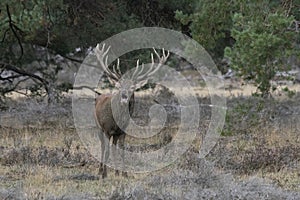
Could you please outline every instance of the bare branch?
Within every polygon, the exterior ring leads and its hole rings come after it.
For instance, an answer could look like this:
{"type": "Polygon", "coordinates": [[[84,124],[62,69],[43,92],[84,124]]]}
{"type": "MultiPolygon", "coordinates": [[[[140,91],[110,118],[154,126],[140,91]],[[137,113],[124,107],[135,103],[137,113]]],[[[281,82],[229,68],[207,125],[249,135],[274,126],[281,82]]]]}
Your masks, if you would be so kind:
{"type": "Polygon", "coordinates": [[[3,68],[7,70],[10,70],[22,75],[27,76],[31,78],[35,79],[41,82],[44,86],[48,86],[48,81],[39,76],[25,71],[14,66],[7,63],[1,62],[0,60],[0,65],[2,65],[1,69],[2,68],[3,68]]]}
{"type": "Polygon", "coordinates": [[[77,86],[72,88],[73,90],[77,90],[88,89],[95,93],[99,95],[101,95],[101,93],[99,93],[99,92],[95,90],[96,89],[89,86],[77,86]]]}
{"type": "Polygon", "coordinates": [[[14,75],[6,77],[1,77],[1,74],[0,76],[0,80],[3,81],[7,81],[12,82],[12,79],[14,79],[22,77],[22,75],[18,74],[20,75],[14,75]]]}
{"type": "Polygon", "coordinates": [[[15,30],[15,29],[20,30],[16,25],[14,25],[12,20],[8,4],[6,4],[6,9],[9,21],[9,26],[17,40],[21,50],[21,54],[18,59],[19,60],[21,59],[24,53],[23,47],[20,39],[16,31],[15,30]]]}
{"type": "Polygon", "coordinates": [[[30,78],[26,78],[21,80],[20,80],[12,87],[8,89],[6,89],[2,91],[1,90],[2,95],[6,94],[7,93],[15,91],[19,84],[23,82],[28,80],[30,78]]]}
{"type": "MultiPolygon", "coordinates": [[[[25,71],[7,63],[1,62],[0,60],[0,65],[2,65],[1,69],[2,68],[3,68],[7,70],[13,71],[24,76],[28,76],[30,78],[34,81],[38,81],[42,84],[45,89],[48,96],[48,103],[51,103],[52,101],[52,88],[50,88],[49,82],[43,78],[39,76],[25,71]]],[[[15,88],[16,90],[16,86],[11,89],[13,91],[15,88]]]]}
{"type": "Polygon", "coordinates": [[[6,29],[3,35],[3,37],[0,43],[3,43],[5,41],[6,35],[9,30],[8,28],[7,31],[6,29]]]}

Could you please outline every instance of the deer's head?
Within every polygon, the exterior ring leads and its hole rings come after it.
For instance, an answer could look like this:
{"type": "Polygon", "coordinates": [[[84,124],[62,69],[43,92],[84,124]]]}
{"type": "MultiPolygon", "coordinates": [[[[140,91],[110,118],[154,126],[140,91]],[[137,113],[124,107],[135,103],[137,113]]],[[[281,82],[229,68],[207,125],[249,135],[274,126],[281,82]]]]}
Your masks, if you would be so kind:
{"type": "Polygon", "coordinates": [[[140,65],[138,59],[134,72],[129,76],[122,76],[120,68],[120,62],[118,58],[116,66],[114,64],[112,70],[109,69],[108,64],[108,54],[110,46],[106,49],[104,43],[101,49],[98,43],[95,49],[95,53],[100,64],[100,65],[106,74],[110,83],[115,86],[118,90],[121,104],[127,104],[129,101],[135,90],[140,88],[144,86],[148,81],[151,76],[159,70],[161,66],[165,63],[169,55],[169,50],[167,54],[163,48],[163,54],[161,57],[153,47],[154,52],[160,62],[155,63],[153,54],[151,54],[151,58],[152,62],[150,68],[146,70],[144,64],[140,65]]]}

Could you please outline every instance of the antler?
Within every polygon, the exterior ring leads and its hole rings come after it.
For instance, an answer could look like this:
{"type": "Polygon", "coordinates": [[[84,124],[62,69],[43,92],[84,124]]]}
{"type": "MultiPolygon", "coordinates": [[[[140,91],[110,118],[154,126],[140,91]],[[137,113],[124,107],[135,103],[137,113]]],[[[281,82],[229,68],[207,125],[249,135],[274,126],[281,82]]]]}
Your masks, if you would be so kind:
{"type": "Polygon", "coordinates": [[[157,57],[159,61],[159,62],[157,65],[154,61],[154,57],[152,52],[151,55],[151,57],[152,63],[149,69],[144,74],[140,74],[143,72],[144,68],[144,64],[143,62],[142,67],[139,71],[139,60],[137,60],[137,64],[136,69],[134,72],[132,77],[136,79],[137,80],[141,80],[145,79],[145,78],[150,76],[157,72],[160,68],[167,60],[169,56],[169,51],[167,51],[167,55],[163,47],[162,51],[164,55],[160,56],[157,51],[153,48],[154,52],[157,57]]]}
{"type": "Polygon", "coordinates": [[[105,71],[109,78],[110,78],[117,82],[121,77],[121,73],[119,65],[119,58],[117,61],[117,71],[114,64],[113,66],[113,71],[110,70],[108,66],[108,55],[107,55],[109,51],[111,46],[109,46],[105,51],[105,45],[104,43],[101,50],[100,48],[100,44],[97,44],[96,49],[95,47],[95,51],[98,61],[99,61],[102,68],[105,71]]]}
{"type": "MultiPolygon", "coordinates": [[[[140,70],[139,60],[137,60],[136,68],[132,76],[132,79],[139,81],[145,80],[145,78],[147,78],[156,73],[167,60],[169,56],[169,51],[166,52],[163,47],[162,51],[163,55],[161,56],[159,55],[157,51],[153,48],[155,54],[159,61],[158,63],[155,63],[153,53],[151,53],[151,57],[152,63],[150,67],[146,72],[142,74],[144,70],[144,62],[141,66],[140,70]]],[[[115,69],[115,65],[113,65],[113,70],[111,71],[108,66],[108,55],[107,55],[109,51],[111,46],[109,46],[105,51],[105,43],[100,50],[100,44],[97,44],[95,51],[98,61],[99,61],[102,68],[106,73],[107,74],[109,79],[114,82],[118,82],[121,77],[121,73],[119,65],[120,63],[119,58],[117,61],[116,67],[115,69]]]]}

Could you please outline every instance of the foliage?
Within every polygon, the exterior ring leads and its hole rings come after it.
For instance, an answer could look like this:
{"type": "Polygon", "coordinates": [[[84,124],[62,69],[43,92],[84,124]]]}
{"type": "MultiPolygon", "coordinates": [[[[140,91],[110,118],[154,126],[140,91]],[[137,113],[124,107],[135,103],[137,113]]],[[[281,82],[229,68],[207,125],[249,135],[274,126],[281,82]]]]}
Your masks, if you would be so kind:
{"type": "Polygon", "coordinates": [[[11,1],[5,0],[0,2],[0,36],[1,40],[0,51],[0,82],[1,80],[0,94],[1,98],[7,93],[22,89],[21,85],[26,82],[26,89],[29,90],[31,95],[41,95],[46,91],[49,98],[53,98],[62,92],[71,88],[69,83],[55,84],[58,72],[63,69],[62,65],[67,63],[56,62],[55,55],[58,54],[65,56],[79,47],[84,50],[102,40],[114,34],[130,28],[137,27],[138,22],[137,18],[130,13],[126,12],[126,7],[122,6],[122,1],[111,1],[109,2],[88,0],[84,2],[75,0],[66,1],[60,0],[47,0],[24,1],[15,0],[11,1]],[[32,83],[28,85],[28,81],[32,83]]]}
{"type": "Polygon", "coordinates": [[[138,1],[134,0],[128,0],[127,3],[127,8],[133,12],[140,20],[144,26],[155,26],[166,27],[176,29],[180,29],[180,24],[175,18],[175,11],[180,9],[185,12],[191,12],[193,9],[194,3],[198,1],[194,0],[159,0],[161,1],[155,0],[142,0],[138,1]]]}
{"type": "Polygon", "coordinates": [[[265,106],[265,102],[264,102],[254,97],[251,98],[246,100],[246,99],[240,100],[242,99],[238,99],[237,98],[238,102],[234,102],[234,107],[231,108],[227,110],[226,116],[225,120],[226,122],[225,126],[221,133],[224,136],[230,136],[239,133],[247,133],[247,131],[251,131],[252,129],[258,127],[261,122],[261,114],[265,106]],[[236,125],[239,124],[239,126],[236,125]]]}
{"type": "Polygon", "coordinates": [[[294,97],[296,95],[296,91],[295,90],[291,90],[287,87],[283,87],[285,88],[282,88],[282,91],[290,98],[294,97]]]}
{"type": "Polygon", "coordinates": [[[0,6],[2,10],[0,17],[0,26],[1,24],[0,34],[2,38],[3,47],[10,44],[23,42],[28,43],[33,42],[38,43],[38,41],[45,40],[44,46],[49,45],[49,44],[55,37],[55,35],[50,34],[54,25],[58,23],[62,23],[63,16],[65,15],[66,8],[63,4],[63,0],[55,1],[57,0],[44,1],[46,0],[26,1],[15,1],[5,0],[0,2],[0,6]]]}
{"type": "Polygon", "coordinates": [[[20,89],[20,85],[31,80],[31,84],[28,85],[27,89],[31,91],[31,95],[41,95],[41,88],[43,88],[49,96],[49,101],[51,101],[52,91],[56,89],[51,87],[52,79],[57,74],[57,70],[55,68],[52,70],[44,66],[44,64],[48,65],[52,62],[49,59],[49,53],[36,45],[43,45],[47,49],[55,38],[54,33],[52,36],[52,28],[54,24],[62,22],[62,17],[65,13],[65,7],[62,0],[60,1],[53,0],[47,1],[42,0],[32,1],[11,1],[5,0],[0,3],[1,12],[0,17],[0,35],[1,39],[0,52],[0,57],[1,61],[0,66],[0,79],[1,81],[0,96],[4,96],[6,93],[20,89]]]}
{"type": "MultiPolygon", "coordinates": [[[[269,81],[274,76],[274,72],[283,67],[282,63],[287,55],[291,54],[294,46],[299,44],[300,36],[296,36],[294,31],[290,30],[292,21],[300,19],[299,0],[257,0],[253,1],[243,0],[239,1],[211,0],[153,0],[129,1],[121,0],[96,1],[92,0],[36,0],[32,1],[18,0],[1,0],[0,5],[0,81],[7,83],[0,86],[0,96],[4,96],[8,92],[20,89],[20,77],[24,81],[28,79],[35,83],[29,88],[35,95],[43,89],[48,92],[53,91],[61,92],[71,87],[70,83],[62,83],[61,87],[54,84],[59,71],[63,69],[62,64],[55,61],[54,57],[58,54],[69,60],[75,61],[85,56],[86,50],[101,41],[117,33],[133,28],[145,26],[159,26],[179,30],[192,37],[205,47],[215,60],[222,60],[226,46],[226,56],[230,58],[232,67],[238,70],[244,78],[254,79],[260,91],[264,93],[270,89],[269,81]],[[75,48],[80,48],[82,53],[72,57],[75,48]],[[7,73],[11,75],[7,78],[7,73]]],[[[124,55],[123,62],[125,67],[120,70],[125,71],[129,66],[133,66],[134,62],[127,59],[128,55],[124,55]]],[[[129,55],[134,57],[139,56],[142,60],[149,59],[149,55],[143,52],[138,54],[134,52],[129,55]]]]}
{"type": "Polygon", "coordinates": [[[275,8],[270,7],[267,1],[253,1],[252,3],[248,3],[246,7],[233,15],[233,27],[231,31],[231,35],[235,39],[235,43],[233,47],[229,47],[225,49],[225,53],[228,58],[230,58],[231,66],[245,79],[254,80],[259,90],[257,94],[265,97],[269,95],[271,88],[270,80],[273,79],[277,71],[283,70],[287,70],[286,63],[286,59],[295,52],[296,33],[288,28],[293,22],[295,20],[293,16],[286,16],[285,12],[280,8],[275,7],[275,8]]]}
{"type": "Polygon", "coordinates": [[[273,78],[277,70],[287,70],[286,62],[287,58],[298,50],[296,47],[299,42],[300,38],[295,29],[295,21],[300,19],[299,8],[299,0],[294,1],[282,0],[284,1],[274,0],[260,0],[250,1],[244,0],[238,1],[212,0],[201,0],[195,3],[195,11],[191,14],[180,11],[176,11],[176,18],[183,24],[189,26],[193,38],[201,44],[212,56],[214,60],[218,62],[223,59],[224,54],[230,61],[230,66],[236,70],[244,79],[254,80],[258,88],[258,95],[267,96],[272,88],[270,82],[273,78]]]}
{"type": "Polygon", "coordinates": [[[236,1],[212,0],[199,0],[195,5],[195,9],[194,13],[190,14],[184,14],[183,11],[176,11],[176,19],[181,20],[179,21],[185,25],[189,25],[191,32],[191,36],[203,46],[215,59],[223,56],[223,50],[226,46],[231,44],[230,31],[232,26],[232,22],[231,18],[232,12],[236,9],[237,5],[236,1]]]}

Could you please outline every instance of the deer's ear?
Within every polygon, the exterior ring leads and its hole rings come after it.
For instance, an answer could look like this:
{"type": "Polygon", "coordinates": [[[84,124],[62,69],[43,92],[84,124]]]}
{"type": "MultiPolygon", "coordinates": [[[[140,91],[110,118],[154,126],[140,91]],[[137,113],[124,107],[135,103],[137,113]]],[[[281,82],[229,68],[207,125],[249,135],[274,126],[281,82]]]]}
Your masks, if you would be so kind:
{"type": "Polygon", "coordinates": [[[143,80],[137,83],[136,85],[136,89],[141,88],[142,87],[148,83],[148,80],[146,79],[144,80],[143,80]]]}

